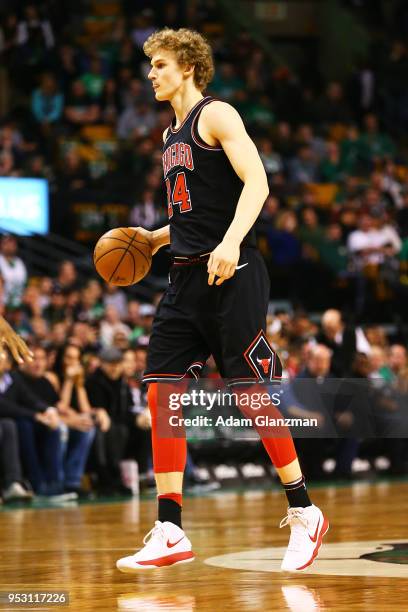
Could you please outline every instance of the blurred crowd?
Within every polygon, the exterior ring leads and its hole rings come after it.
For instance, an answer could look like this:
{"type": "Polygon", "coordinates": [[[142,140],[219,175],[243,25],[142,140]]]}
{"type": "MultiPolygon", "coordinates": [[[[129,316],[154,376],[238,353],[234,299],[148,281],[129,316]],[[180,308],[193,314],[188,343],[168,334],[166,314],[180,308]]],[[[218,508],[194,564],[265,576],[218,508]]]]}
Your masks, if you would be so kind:
{"type": "MultiPolygon", "coordinates": [[[[299,74],[282,60],[272,59],[247,31],[225,30],[215,1],[175,2],[119,2],[26,2],[5,2],[0,24],[0,177],[37,177],[49,180],[53,229],[71,238],[74,203],[89,200],[125,203],[128,225],[152,228],[166,224],[161,162],[162,133],[172,118],[171,108],[156,103],[146,76],[150,66],[141,49],[148,35],[162,25],[194,27],[207,35],[214,49],[217,73],[207,92],[237,107],[258,147],[269,179],[270,193],[257,224],[259,248],[266,259],[272,282],[271,298],[285,302],[269,316],[268,334],[290,378],[363,377],[390,398],[384,409],[397,428],[406,397],[407,357],[405,319],[408,285],[408,166],[406,148],[408,128],[408,49],[404,40],[385,36],[372,47],[371,55],[343,81],[324,81],[310,61],[299,74]],[[389,328],[378,326],[378,322],[395,323],[389,328]]],[[[151,478],[149,418],[140,381],[158,296],[150,303],[140,303],[123,290],[95,279],[80,283],[72,261],[62,261],[57,277],[30,277],[13,236],[3,236],[0,257],[0,310],[35,350],[35,362],[16,370],[5,355],[0,364],[0,434],[4,499],[36,493],[46,495],[82,495],[83,472],[92,475],[90,489],[110,494],[125,493],[120,465],[125,460],[136,460],[145,480],[151,478]]],[[[336,456],[339,475],[350,475],[353,460],[365,454],[370,461],[385,453],[394,473],[406,470],[406,443],[370,443],[352,439],[333,448],[299,442],[319,472],[327,456],[336,456]]],[[[314,411],[300,400],[288,409],[314,411]]],[[[399,2],[400,23],[407,23],[403,6],[399,2]]],[[[346,429],[351,416],[339,415],[346,429]]]]}
{"type": "MultiPolygon", "coordinates": [[[[142,303],[128,296],[124,289],[92,279],[80,284],[75,266],[68,260],[61,263],[57,277],[27,278],[25,264],[18,255],[16,238],[4,235],[0,247],[0,266],[3,276],[0,298],[1,310],[33,350],[35,360],[16,369],[6,352],[0,357],[0,472],[2,476],[4,500],[31,497],[31,491],[49,498],[68,499],[98,494],[103,496],[133,494],[124,470],[125,462],[138,462],[140,482],[152,485],[152,466],[150,440],[150,416],[146,402],[146,390],[141,382],[146,363],[146,352],[159,294],[152,303],[142,303]],[[84,491],[84,474],[88,475],[84,491]]],[[[268,317],[267,335],[283,364],[285,378],[291,381],[291,392],[281,408],[285,416],[317,418],[325,437],[318,439],[297,439],[297,443],[305,471],[309,478],[326,477],[325,460],[332,458],[336,466],[331,477],[352,478],[354,461],[364,457],[374,471],[378,457],[385,458],[385,465],[392,474],[406,474],[408,458],[408,364],[406,340],[396,328],[387,332],[384,327],[373,325],[357,326],[343,318],[339,310],[328,308],[317,321],[301,311],[275,309],[268,317]],[[340,391],[331,386],[334,379],[349,380],[351,386],[340,391]],[[335,410],[320,399],[334,394],[339,398],[335,410]],[[362,404],[353,385],[356,379],[364,383],[362,404]],[[348,394],[354,401],[352,407],[341,399],[348,394]],[[363,417],[368,419],[361,429],[359,423],[363,417]]],[[[189,483],[202,483],[195,464],[225,462],[229,452],[224,441],[218,450],[212,448],[210,456],[201,443],[192,448],[187,475],[189,483]]],[[[217,377],[216,366],[211,358],[203,374],[204,379],[217,377]]],[[[235,463],[242,460],[243,444],[236,446],[230,458],[235,463]]],[[[254,461],[262,457],[261,444],[251,449],[254,461]]]]}

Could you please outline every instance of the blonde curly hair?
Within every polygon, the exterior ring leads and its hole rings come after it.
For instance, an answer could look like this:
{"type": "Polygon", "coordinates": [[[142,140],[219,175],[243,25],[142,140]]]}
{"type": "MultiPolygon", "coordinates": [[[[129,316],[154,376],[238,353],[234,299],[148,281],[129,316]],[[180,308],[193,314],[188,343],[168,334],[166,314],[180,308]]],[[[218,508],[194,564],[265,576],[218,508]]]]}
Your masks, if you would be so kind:
{"type": "Polygon", "coordinates": [[[204,90],[212,79],[214,74],[214,68],[211,48],[206,39],[199,33],[190,29],[182,28],[175,30],[169,28],[165,28],[150,35],[143,46],[144,53],[150,58],[160,49],[174,52],[180,66],[194,66],[194,82],[196,86],[200,91],[204,90]]]}

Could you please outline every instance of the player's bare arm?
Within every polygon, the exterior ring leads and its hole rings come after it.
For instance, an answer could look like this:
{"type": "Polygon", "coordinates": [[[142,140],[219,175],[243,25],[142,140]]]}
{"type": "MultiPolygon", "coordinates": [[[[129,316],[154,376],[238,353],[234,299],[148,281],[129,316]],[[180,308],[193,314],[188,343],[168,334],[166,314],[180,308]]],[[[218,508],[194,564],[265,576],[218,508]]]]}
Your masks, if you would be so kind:
{"type": "Polygon", "coordinates": [[[22,338],[14,331],[4,318],[0,316],[0,348],[4,343],[8,347],[17,363],[22,364],[23,362],[32,361],[33,355],[22,338]]]}
{"type": "Polygon", "coordinates": [[[220,285],[226,280],[233,276],[240,256],[240,244],[255,222],[261,210],[269,191],[266,174],[261,160],[255,145],[247,133],[241,118],[238,113],[233,107],[226,103],[215,101],[204,108],[199,121],[199,131],[202,138],[212,146],[220,144],[224,150],[233,168],[244,184],[242,192],[238,202],[234,218],[222,241],[212,253],[208,262],[208,282],[211,286],[218,275],[216,285],[220,285]]]}

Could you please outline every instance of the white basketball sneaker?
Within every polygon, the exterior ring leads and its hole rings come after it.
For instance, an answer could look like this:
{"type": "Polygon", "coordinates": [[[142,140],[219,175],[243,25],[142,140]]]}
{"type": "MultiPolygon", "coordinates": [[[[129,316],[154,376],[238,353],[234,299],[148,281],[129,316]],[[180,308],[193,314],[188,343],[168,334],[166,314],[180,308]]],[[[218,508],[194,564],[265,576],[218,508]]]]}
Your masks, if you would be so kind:
{"type": "Polygon", "coordinates": [[[184,531],[174,524],[170,522],[164,522],[156,521],[154,527],[145,537],[143,541],[145,545],[143,548],[133,555],[122,558],[117,561],[116,565],[119,570],[125,573],[132,573],[147,569],[154,569],[193,561],[195,557],[193,552],[191,543],[185,535],[184,531]]]}
{"type": "Polygon", "coordinates": [[[289,525],[291,529],[291,533],[288,547],[281,565],[281,569],[285,571],[302,571],[311,565],[317,556],[321,545],[323,537],[329,529],[329,522],[318,507],[312,505],[305,508],[299,507],[293,508],[289,507],[287,516],[280,523],[281,528],[289,525]]]}

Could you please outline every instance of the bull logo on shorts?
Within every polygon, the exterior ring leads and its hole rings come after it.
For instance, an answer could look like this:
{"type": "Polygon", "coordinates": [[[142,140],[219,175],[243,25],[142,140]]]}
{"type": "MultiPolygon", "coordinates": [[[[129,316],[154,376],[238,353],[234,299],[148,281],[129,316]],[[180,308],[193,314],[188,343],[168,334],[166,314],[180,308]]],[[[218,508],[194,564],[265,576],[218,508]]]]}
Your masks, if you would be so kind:
{"type": "Polygon", "coordinates": [[[269,367],[271,362],[271,358],[262,358],[264,359],[257,358],[257,363],[260,364],[263,369],[263,373],[267,375],[269,371],[269,367]]]}
{"type": "Polygon", "coordinates": [[[255,374],[259,382],[269,382],[273,380],[280,379],[282,375],[282,367],[279,358],[270,345],[263,330],[261,330],[244,353],[244,357],[248,363],[251,369],[255,374]]]}

